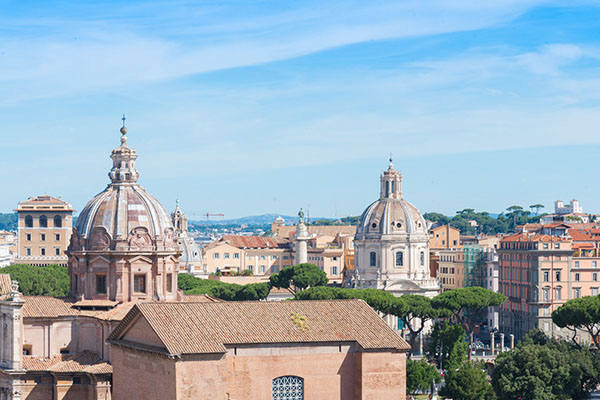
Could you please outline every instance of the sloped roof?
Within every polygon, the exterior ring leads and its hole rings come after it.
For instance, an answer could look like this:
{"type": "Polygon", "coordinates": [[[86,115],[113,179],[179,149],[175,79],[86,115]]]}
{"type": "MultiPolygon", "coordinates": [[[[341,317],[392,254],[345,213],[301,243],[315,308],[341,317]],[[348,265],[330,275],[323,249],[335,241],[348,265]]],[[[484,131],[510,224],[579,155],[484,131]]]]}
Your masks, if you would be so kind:
{"type": "Polygon", "coordinates": [[[566,242],[570,240],[570,239],[564,237],[560,237],[551,235],[538,234],[528,233],[517,233],[504,237],[500,242],[566,242]]]}
{"type": "Polygon", "coordinates": [[[102,360],[98,354],[88,351],[84,351],[71,355],[58,355],[48,358],[36,356],[23,356],[23,368],[28,371],[46,371],[62,373],[67,373],[82,372],[94,374],[107,374],[112,373],[112,366],[107,362],[102,360]]]}
{"type": "Polygon", "coordinates": [[[242,302],[202,303],[138,303],[108,337],[110,342],[126,344],[125,340],[119,341],[139,317],[145,318],[162,343],[169,354],[224,353],[227,345],[277,343],[304,343],[357,341],[364,349],[394,349],[404,351],[409,349],[408,344],[395,332],[363,300],[331,300],[327,301],[242,302]]]}
{"type": "Polygon", "coordinates": [[[9,274],[0,274],[0,296],[9,295],[10,295],[11,291],[12,291],[11,282],[11,278],[9,274]]]}
{"type": "Polygon", "coordinates": [[[276,239],[272,237],[252,236],[230,235],[224,235],[220,240],[221,242],[225,242],[235,247],[240,248],[279,248],[281,241],[276,239]]]}
{"type": "Polygon", "coordinates": [[[24,318],[54,318],[64,316],[77,315],[79,312],[71,307],[75,302],[75,300],[71,298],[64,298],[45,296],[24,296],[25,303],[22,309],[22,314],[24,318]]]}

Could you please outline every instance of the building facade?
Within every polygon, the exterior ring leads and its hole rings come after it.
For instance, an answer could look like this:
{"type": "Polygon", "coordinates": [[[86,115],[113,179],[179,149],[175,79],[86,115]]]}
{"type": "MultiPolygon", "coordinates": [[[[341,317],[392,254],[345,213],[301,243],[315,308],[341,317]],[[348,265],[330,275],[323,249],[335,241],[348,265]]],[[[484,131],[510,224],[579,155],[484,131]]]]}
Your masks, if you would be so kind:
{"type": "Polygon", "coordinates": [[[460,230],[457,229],[448,225],[444,225],[437,227],[430,230],[430,247],[432,250],[439,249],[443,249],[456,248],[460,246],[460,230]]]}
{"type": "Polygon", "coordinates": [[[418,294],[434,297],[439,291],[439,282],[430,276],[429,237],[426,223],[418,209],[403,198],[401,174],[394,169],[390,159],[389,168],[380,175],[380,198],[367,207],[359,219],[354,241],[355,251],[355,285],[358,287],[383,289],[396,295],[409,294],[418,294]]]}
{"type": "Polygon", "coordinates": [[[66,250],[70,241],[72,226],[72,215],[74,211],[70,203],[47,195],[42,195],[19,203],[16,210],[18,217],[18,253],[15,262],[25,264],[44,266],[53,264],[66,266],[67,262],[66,250]]]}
{"type": "Polygon", "coordinates": [[[203,267],[202,252],[200,248],[193,238],[188,235],[188,225],[187,218],[179,206],[179,200],[177,200],[176,207],[171,216],[177,240],[181,254],[179,261],[179,272],[183,272],[191,274],[198,277],[207,277],[207,272],[203,267]]]}
{"type": "Polygon", "coordinates": [[[138,304],[107,339],[112,347],[114,375],[114,398],[173,399],[250,399],[257,400],[292,399],[296,400],[355,399],[406,399],[405,363],[408,346],[365,302],[358,300],[334,301],[252,302],[138,304]]]}
{"type": "Polygon", "coordinates": [[[112,151],[113,166],[109,173],[111,182],[106,189],[90,200],[79,215],[77,226],[73,231],[68,251],[71,282],[71,295],[78,299],[124,302],[140,300],[177,300],[177,279],[180,252],[171,219],[162,204],[137,184],[139,173],[135,167],[137,154],[135,150],[127,146],[127,128],[123,126],[120,146],[112,151]]]}

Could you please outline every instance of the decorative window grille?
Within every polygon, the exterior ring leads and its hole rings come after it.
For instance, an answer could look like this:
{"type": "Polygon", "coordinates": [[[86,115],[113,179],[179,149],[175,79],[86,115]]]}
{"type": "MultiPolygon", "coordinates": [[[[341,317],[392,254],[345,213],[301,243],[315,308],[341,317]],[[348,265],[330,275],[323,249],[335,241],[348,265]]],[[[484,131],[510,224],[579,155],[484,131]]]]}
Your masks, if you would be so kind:
{"type": "Polygon", "coordinates": [[[273,379],[272,387],[273,400],[304,400],[303,382],[303,378],[295,376],[283,376],[273,379]]]}

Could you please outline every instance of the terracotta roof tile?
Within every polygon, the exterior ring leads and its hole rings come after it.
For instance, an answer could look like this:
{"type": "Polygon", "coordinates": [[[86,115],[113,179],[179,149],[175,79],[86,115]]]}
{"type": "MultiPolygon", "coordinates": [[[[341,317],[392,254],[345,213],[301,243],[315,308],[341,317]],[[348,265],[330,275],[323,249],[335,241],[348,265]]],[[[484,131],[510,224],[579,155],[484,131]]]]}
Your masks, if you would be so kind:
{"type": "Polygon", "coordinates": [[[85,351],[71,355],[57,355],[47,358],[36,356],[23,356],[23,368],[28,371],[47,371],[63,373],[83,372],[95,374],[101,374],[112,373],[112,366],[107,362],[102,360],[98,354],[88,351],[85,351]]]}
{"type": "Polygon", "coordinates": [[[225,345],[271,343],[302,343],[356,341],[365,349],[389,349],[408,350],[408,344],[395,332],[362,300],[333,300],[329,301],[239,302],[205,303],[143,303],[136,305],[120,324],[109,336],[108,340],[117,344],[130,323],[134,323],[138,316],[145,318],[164,345],[169,354],[222,353],[226,351],[225,345]],[[295,315],[306,321],[305,328],[299,320],[294,321],[295,315]]]}
{"type": "Polygon", "coordinates": [[[10,294],[12,290],[11,285],[11,279],[10,274],[0,274],[0,295],[8,295],[10,294]]]}
{"type": "Polygon", "coordinates": [[[252,236],[230,235],[224,235],[220,240],[220,241],[229,243],[231,245],[238,248],[279,248],[281,241],[277,239],[272,237],[252,236]]]}
{"type": "Polygon", "coordinates": [[[64,316],[75,315],[79,314],[76,310],[71,307],[75,301],[70,298],[64,298],[44,296],[24,296],[25,303],[22,310],[22,314],[24,318],[54,318],[64,316]]]}

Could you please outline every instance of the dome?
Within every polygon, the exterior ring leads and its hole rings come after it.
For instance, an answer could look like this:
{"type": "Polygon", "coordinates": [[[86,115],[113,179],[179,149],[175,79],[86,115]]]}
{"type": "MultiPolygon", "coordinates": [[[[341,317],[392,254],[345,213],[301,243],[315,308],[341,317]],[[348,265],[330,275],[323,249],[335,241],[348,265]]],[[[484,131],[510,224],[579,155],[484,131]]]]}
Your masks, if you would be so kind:
{"type": "Polygon", "coordinates": [[[173,226],[167,212],[160,202],[139,185],[120,186],[116,185],[109,185],[105,190],[90,200],[79,215],[77,223],[77,230],[83,238],[90,238],[94,229],[100,227],[104,228],[109,235],[111,239],[126,238],[134,230],[138,228],[144,228],[152,238],[163,235],[169,231],[173,233],[173,226]]]}
{"type": "Polygon", "coordinates": [[[112,151],[111,156],[113,166],[109,174],[111,182],[104,191],[92,198],[83,209],[79,215],[70,248],[72,250],[88,249],[93,250],[115,249],[126,250],[140,249],[147,250],[153,249],[176,248],[173,225],[170,216],[160,202],[139,185],[137,181],[139,174],[135,167],[137,156],[136,151],[127,146],[127,129],[123,127],[121,131],[121,145],[112,151]]]}
{"type": "Polygon", "coordinates": [[[418,209],[407,201],[400,199],[383,198],[370,204],[360,217],[357,228],[357,235],[361,235],[368,236],[369,234],[382,235],[388,235],[401,234],[406,235],[417,234],[427,234],[427,230],[425,221],[418,209]]]}
{"type": "Polygon", "coordinates": [[[381,187],[380,198],[368,206],[361,216],[358,222],[356,235],[358,240],[368,236],[389,235],[411,235],[416,234],[427,235],[427,227],[424,219],[418,209],[402,197],[401,183],[402,178],[399,172],[394,169],[390,159],[389,168],[381,174],[381,187]]]}

